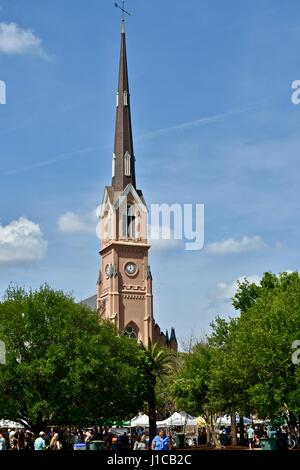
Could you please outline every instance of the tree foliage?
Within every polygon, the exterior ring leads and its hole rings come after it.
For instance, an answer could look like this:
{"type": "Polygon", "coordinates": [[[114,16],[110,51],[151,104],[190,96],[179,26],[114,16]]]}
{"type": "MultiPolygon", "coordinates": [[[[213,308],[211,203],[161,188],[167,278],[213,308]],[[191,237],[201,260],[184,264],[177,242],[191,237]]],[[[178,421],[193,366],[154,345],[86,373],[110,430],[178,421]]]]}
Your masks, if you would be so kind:
{"type": "Polygon", "coordinates": [[[213,413],[222,413],[248,415],[255,412],[262,418],[272,418],[277,417],[288,411],[290,417],[300,414],[300,366],[294,365],[291,360],[293,340],[300,339],[300,278],[298,272],[277,275],[265,273],[259,285],[251,284],[246,280],[240,284],[233,300],[234,307],[240,310],[240,317],[225,320],[218,317],[211,325],[212,329],[206,344],[200,343],[185,357],[184,364],[172,388],[177,404],[193,414],[209,410],[213,413]]]}
{"type": "Polygon", "coordinates": [[[143,362],[141,375],[144,379],[144,384],[143,397],[148,404],[149,422],[149,430],[150,442],[155,437],[156,431],[157,410],[156,405],[157,405],[156,398],[156,389],[158,382],[164,382],[165,378],[172,372],[175,356],[171,351],[165,348],[161,348],[158,344],[149,342],[148,347],[142,344],[140,345],[143,356],[143,362]]]}
{"type": "Polygon", "coordinates": [[[59,291],[55,291],[45,285],[35,292],[26,292],[21,288],[9,287],[0,305],[0,337],[6,344],[7,358],[5,365],[0,366],[0,415],[11,419],[23,417],[37,427],[45,423],[64,424],[86,424],[92,421],[100,424],[109,419],[114,420],[126,419],[136,413],[141,405],[142,398],[141,363],[141,351],[136,343],[124,337],[118,337],[112,325],[98,320],[96,314],[82,304],[76,304],[73,298],[59,291]]]}

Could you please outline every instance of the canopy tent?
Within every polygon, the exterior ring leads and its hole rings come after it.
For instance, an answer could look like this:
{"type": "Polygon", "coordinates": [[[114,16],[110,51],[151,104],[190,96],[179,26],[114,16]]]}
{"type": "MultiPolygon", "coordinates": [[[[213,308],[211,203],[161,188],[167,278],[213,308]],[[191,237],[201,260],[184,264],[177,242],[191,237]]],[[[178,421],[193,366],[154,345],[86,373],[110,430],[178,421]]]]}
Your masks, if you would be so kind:
{"type": "Polygon", "coordinates": [[[195,419],[191,416],[184,412],[174,412],[170,417],[165,420],[157,422],[157,426],[160,427],[185,426],[197,426],[197,420],[195,419]]]}
{"type": "MultiPolygon", "coordinates": [[[[226,427],[231,426],[231,418],[229,415],[225,415],[221,417],[220,417],[216,420],[216,424],[219,426],[224,426],[226,427]]],[[[243,417],[244,426],[245,425],[253,424],[252,423],[252,419],[245,417],[243,417]]],[[[236,421],[238,425],[240,422],[240,418],[238,414],[236,417],[236,421]]]]}
{"type": "Polygon", "coordinates": [[[119,428],[130,427],[131,421],[114,421],[106,420],[108,421],[104,421],[104,426],[109,427],[115,428],[119,428]]]}
{"type": "Polygon", "coordinates": [[[197,426],[200,427],[206,427],[207,424],[205,419],[201,416],[197,416],[199,417],[195,418],[196,420],[197,426]]]}
{"type": "Polygon", "coordinates": [[[138,416],[132,419],[130,425],[132,427],[149,427],[149,419],[148,415],[144,414],[139,416],[138,416]]]}
{"type": "MultiPolygon", "coordinates": [[[[191,416],[184,412],[175,412],[168,418],[162,421],[157,421],[156,424],[158,428],[161,427],[184,426],[192,426],[196,427],[200,425],[197,421],[197,419],[191,416]]],[[[148,415],[144,414],[136,417],[132,419],[130,423],[130,427],[149,427],[149,419],[148,415]]],[[[201,425],[204,426],[206,425],[205,419],[199,416],[198,421],[201,418],[201,425]]]]}
{"type": "Polygon", "coordinates": [[[24,429],[24,426],[21,424],[20,423],[8,420],[1,419],[0,422],[0,428],[4,428],[19,429],[24,429]]]}

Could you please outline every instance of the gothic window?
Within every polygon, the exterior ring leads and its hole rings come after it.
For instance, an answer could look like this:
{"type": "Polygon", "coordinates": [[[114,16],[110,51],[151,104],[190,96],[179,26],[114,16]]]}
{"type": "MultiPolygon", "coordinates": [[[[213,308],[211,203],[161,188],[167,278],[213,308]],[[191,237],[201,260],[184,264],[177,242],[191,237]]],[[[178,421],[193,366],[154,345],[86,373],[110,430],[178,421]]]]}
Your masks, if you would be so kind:
{"type": "Polygon", "coordinates": [[[131,157],[128,151],[127,151],[124,157],[124,170],[125,176],[130,176],[131,174],[131,157]]]}
{"type": "Polygon", "coordinates": [[[116,107],[120,106],[119,105],[119,93],[117,93],[116,96],[116,107]]]}
{"type": "Polygon", "coordinates": [[[124,91],[124,106],[128,106],[128,92],[126,91],[124,91]]]}
{"type": "Polygon", "coordinates": [[[136,222],[135,211],[134,205],[131,205],[127,207],[127,234],[128,238],[135,238],[135,231],[136,233],[135,226],[136,222]]]}
{"type": "Polygon", "coordinates": [[[125,238],[135,238],[136,236],[136,222],[135,209],[134,205],[128,205],[126,209],[123,213],[122,216],[122,236],[125,238]]]}
{"type": "Polygon", "coordinates": [[[127,325],[126,329],[124,331],[124,336],[126,336],[133,339],[137,340],[137,333],[133,326],[131,325],[127,325]]]}
{"type": "Polygon", "coordinates": [[[112,161],[112,177],[115,177],[116,167],[116,156],[117,155],[113,154],[112,161]]]}

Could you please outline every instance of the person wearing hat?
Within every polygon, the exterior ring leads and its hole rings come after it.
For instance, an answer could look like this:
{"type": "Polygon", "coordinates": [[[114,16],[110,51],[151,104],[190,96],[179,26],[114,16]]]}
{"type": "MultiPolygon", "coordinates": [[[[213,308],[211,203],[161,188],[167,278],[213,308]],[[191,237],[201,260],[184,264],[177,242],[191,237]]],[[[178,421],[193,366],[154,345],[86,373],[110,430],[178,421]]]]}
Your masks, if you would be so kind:
{"type": "Polygon", "coordinates": [[[46,449],[46,445],[45,441],[43,437],[44,436],[44,432],[42,430],[39,434],[39,437],[35,440],[34,445],[34,450],[44,450],[46,449]]]}

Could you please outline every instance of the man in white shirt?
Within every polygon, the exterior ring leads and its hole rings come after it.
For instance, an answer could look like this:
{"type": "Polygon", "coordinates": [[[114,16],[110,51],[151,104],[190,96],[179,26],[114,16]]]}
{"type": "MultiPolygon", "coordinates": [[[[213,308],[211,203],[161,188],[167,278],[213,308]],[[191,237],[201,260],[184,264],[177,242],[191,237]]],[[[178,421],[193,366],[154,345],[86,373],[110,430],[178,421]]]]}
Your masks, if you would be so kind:
{"type": "Polygon", "coordinates": [[[254,430],[251,425],[250,425],[248,429],[247,430],[247,434],[249,445],[249,449],[253,449],[254,430]]]}

